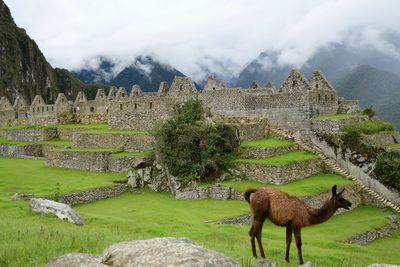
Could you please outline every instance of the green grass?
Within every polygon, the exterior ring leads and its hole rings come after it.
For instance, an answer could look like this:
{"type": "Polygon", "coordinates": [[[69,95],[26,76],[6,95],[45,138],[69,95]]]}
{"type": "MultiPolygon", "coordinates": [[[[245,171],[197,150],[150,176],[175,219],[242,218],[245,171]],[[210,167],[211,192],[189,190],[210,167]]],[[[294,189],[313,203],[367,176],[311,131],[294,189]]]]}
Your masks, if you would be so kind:
{"type": "Polygon", "coordinates": [[[56,138],[51,140],[45,141],[36,141],[32,142],[28,141],[15,141],[9,140],[3,137],[0,137],[0,144],[10,145],[15,146],[21,146],[39,144],[47,145],[62,146],[68,146],[72,145],[72,142],[71,141],[63,140],[56,138]]]}
{"type": "Polygon", "coordinates": [[[372,121],[365,121],[357,123],[347,125],[344,127],[344,131],[356,131],[360,133],[367,134],[372,134],[382,132],[389,132],[394,130],[394,126],[391,123],[379,120],[376,120],[372,121]]]}
{"type": "Polygon", "coordinates": [[[259,159],[238,159],[234,161],[237,163],[255,164],[266,165],[282,165],[291,164],[296,162],[308,160],[313,159],[319,157],[316,155],[308,152],[302,151],[294,151],[282,155],[271,157],[259,159]]]}
{"type": "Polygon", "coordinates": [[[322,115],[316,116],[312,119],[319,120],[326,120],[324,119],[333,120],[339,120],[355,118],[360,117],[366,117],[365,115],[353,114],[334,114],[330,115],[322,115]]]}
{"type": "Polygon", "coordinates": [[[140,152],[121,152],[112,154],[113,157],[147,157],[151,155],[152,151],[142,151],[140,152]]]}
{"type": "Polygon", "coordinates": [[[280,185],[275,185],[254,181],[248,180],[244,180],[239,182],[233,181],[224,181],[220,183],[224,185],[231,187],[237,190],[242,192],[249,188],[253,187],[268,186],[272,187],[277,188],[291,195],[298,196],[310,196],[325,192],[331,191],[332,186],[336,184],[339,187],[354,183],[352,181],[335,174],[321,173],[318,174],[307,178],[302,180],[297,180],[286,184],[280,185]]]}
{"type": "Polygon", "coordinates": [[[39,195],[51,195],[57,192],[61,193],[76,192],[99,186],[105,186],[112,185],[114,180],[120,180],[125,178],[125,174],[112,172],[100,173],[70,169],[46,167],[44,161],[38,160],[32,160],[0,157],[0,196],[10,196],[16,193],[35,193],[39,195]]]}
{"type": "MultiPolygon", "coordinates": [[[[75,207],[86,223],[81,227],[60,221],[52,216],[45,216],[31,213],[26,202],[11,202],[8,197],[15,192],[31,192],[40,195],[52,194],[55,186],[59,186],[62,192],[76,191],[88,187],[103,185],[122,178],[123,174],[88,172],[66,169],[46,168],[42,161],[23,160],[7,158],[0,158],[0,266],[42,266],[53,258],[69,252],[76,252],[100,254],[105,248],[117,242],[163,236],[187,237],[208,248],[216,250],[242,263],[253,263],[248,235],[249,226],[207,224],[206,221],[222,219],[249,213],[247,202],[237,201],[195,200],[176,200],[168,193],[155,193],[148,190],[142,190],[132,193],[126,193],[118,197],[75,207]]],[[[400,255],[395,252],[400,250],[400,231],[395,232],[394,236],[384,238],[365,246],[342,243],[343,241],[359,233],[376,228],[388,222],[387,216],[392,213],[387,210],[369,207],[360,207],[352,211],[332,218],[323,224],[302,229],[304,259],[320,266],[366,266],[372,263],[380,262],[395,264],[400,262],[400,255]]],[[[294,241],[291,248],[290,264],[284,263],[285,243],[285,229],[266,222],[263,233],[263,242],[267,257],[280,266],[298,266],[297,256],[294,241]]]]}
{"type": "Polygon", "coordinates": [[[241,146],[244,147],[280,147],[294,145],[295,143],[294,141],[282,140],[281,139],[268,137],[268,138],[261,139],[257,140],[245,140],[241,142],[241,146]]]}

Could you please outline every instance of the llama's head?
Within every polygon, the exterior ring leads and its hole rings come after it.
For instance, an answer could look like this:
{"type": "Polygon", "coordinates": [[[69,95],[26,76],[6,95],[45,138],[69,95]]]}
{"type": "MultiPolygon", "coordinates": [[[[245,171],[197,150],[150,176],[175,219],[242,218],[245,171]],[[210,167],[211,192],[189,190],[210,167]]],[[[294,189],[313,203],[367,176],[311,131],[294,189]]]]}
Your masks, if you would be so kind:
{"type": "Polygon", "coordinates": [[[342,193],[343,193],[345,189],[342,189],[338,194],[337,191],[337,187],[335,184],[332,188],[332,196],[331,201],[333,201],[334,205],[334,206],[336,209],[341,208],[348,209],[351,207],[352,203],[344,198],[343,199],[342,193]]]}

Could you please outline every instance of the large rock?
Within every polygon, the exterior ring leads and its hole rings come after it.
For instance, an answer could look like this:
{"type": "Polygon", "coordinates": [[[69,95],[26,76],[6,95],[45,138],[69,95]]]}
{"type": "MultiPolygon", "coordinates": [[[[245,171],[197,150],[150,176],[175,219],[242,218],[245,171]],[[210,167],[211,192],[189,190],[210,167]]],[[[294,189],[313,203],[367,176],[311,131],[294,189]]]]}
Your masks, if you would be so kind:
{"type": "Polygon", "coordinates": [[[112,266],[123,266],[127,267],[132,266],[139,267],[144,266],[159,267],[170,266],[193,267],[199,266],[217,267],[224,266],[228,267],[232,266],[239,267],[240,265],[229,258],[219,253],[202,247],[194,243],[190,240],[186,238],[155,238],[153,239],[123,242],[113,245],[103,252],[102,261],[104,264],[112,266]]]}
{"type": "Polygon", "coordinates": [[[57,202],[51,200],[36,198],[32,198],[29,203],[32,211],[44,214],[53,214],[55,215],[62,220],[66,219],[70,222],[79,225],[83,225],[83,221],[82,219],[77,212],[72,209],[69,205],[57,202]]]}
{"type": "Polygon", "coordinates": [[[59,257],[53,260],[46,265],[46,267],[75,267],[79,266],[92,267],[107,267],[107,265],[102,264],[101,261],[101,257],[96,255],[87,254],[81,253],[70,253],[59,257]]]}

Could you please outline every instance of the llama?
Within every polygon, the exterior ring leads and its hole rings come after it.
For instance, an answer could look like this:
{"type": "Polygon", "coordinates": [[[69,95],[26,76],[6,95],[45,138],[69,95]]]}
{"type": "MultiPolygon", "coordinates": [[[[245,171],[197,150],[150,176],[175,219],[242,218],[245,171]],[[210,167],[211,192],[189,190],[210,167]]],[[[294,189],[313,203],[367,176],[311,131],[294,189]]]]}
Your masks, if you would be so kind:
{"type": "Polygon", "coordinates": [[[245,200],[249,203],[252,215],[252,221],[249,233],[252,248],[253,256],[257,257],[255,242],[256,237],[259,248],[262,257],[265,258],[261,237],[263,224],[267,216],[271,222],[279,226],[286,226],[286,253],[285,260],[289,263],[289,253],[292,237],[292,233],[294,233],[300,265],[304,263],[301,248],[302,244],[301,237],[301,228],[311,225],[319,224],[328,220],[336,211],[339,208],[349,209],[353,204],[341,196],[345,189],[336,194],[337,187],[335,184],[332,188],[332,197],[325,202],[320,209],[314,209],[308,206],[301,200],[277,189],[269,187],[249,188],[244,193],[245,200]]]}

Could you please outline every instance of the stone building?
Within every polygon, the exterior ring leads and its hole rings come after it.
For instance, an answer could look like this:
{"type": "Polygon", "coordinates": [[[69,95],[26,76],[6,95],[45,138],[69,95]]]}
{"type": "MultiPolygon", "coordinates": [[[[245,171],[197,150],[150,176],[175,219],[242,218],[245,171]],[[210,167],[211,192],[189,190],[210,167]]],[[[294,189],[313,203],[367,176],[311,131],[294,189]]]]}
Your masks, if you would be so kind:
{"type": "MultiPolygon", "coordinates": [[[[202,91],[198,91],[193,81],[188,77],[175,77],[170,87],[165,81],[161,83],[158,92],[143,92],[138,84],[133,86],[129,95],[124,87],[119,88],[111,87],[108,96],[103,89],[99,89],[94,100],[88,100],[84,92],[79,92],[74,102],[69,102],[63,94],[59,95],[54,105],[47,105],[41,96],[36,96],[29,108],[32,118],[23,123],[43,124],[60,123],[71,121],[84,123],[107,122],[112,129],[137,129],[146,130],[153,129],[157,123],[167,120],[172,114],[174,105],[190,99],[199,99],[211,116],[222,118],[258,118],[267,119],[270,124],[291,131],[298,131],[305,134],[310,131],[310,122],[312,117],[318,115],[355,112],[359,111],[358,101],[349,101],[338,97],[335,89],[319,71],[314,71],[309,81],[298,71],[293,69],[280,88],[276,89],[270,82],[265,86],[254,80],[248,88],[229,88],[220,80],[213,76],[209,77],[202,91]]],[[[21,116],[22,112],[27,105],[18,97],[13,107],[7,99],[3,97],[0,101],[0,124],[7,124],[15,117],[21,116]]]]}

